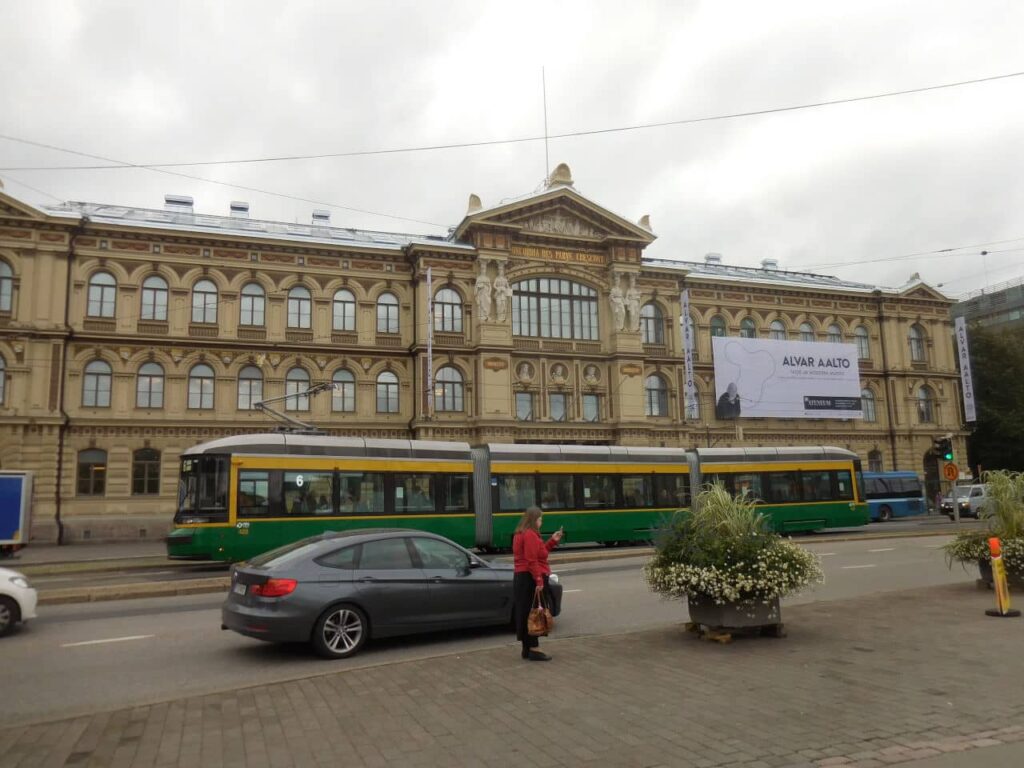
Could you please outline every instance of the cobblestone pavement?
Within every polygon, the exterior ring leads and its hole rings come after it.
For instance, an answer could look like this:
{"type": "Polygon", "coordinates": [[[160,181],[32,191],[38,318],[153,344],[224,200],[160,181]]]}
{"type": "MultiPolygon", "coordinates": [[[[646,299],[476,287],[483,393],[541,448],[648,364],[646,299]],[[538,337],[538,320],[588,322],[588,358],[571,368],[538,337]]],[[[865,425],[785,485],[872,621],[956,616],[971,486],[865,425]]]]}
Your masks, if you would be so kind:
{"type": "MultiPolygon", "coordinates": [[[[517,646],[347,671],[339,661],[322,677],[183,699],[54,722],[0,730],[0,766],[523,766],[748,766],[879,766],[1024,740],[1023,620],[986,618],[993,596],[968,583],[784,608],[788,639],[740,638],[728,646],[701,641],[678,625],[628,634],[545,641],[552,663],[521,661],[517,646]]],[[[972,755],[965,765],[984,764],[983,752],[972,755]]]]}

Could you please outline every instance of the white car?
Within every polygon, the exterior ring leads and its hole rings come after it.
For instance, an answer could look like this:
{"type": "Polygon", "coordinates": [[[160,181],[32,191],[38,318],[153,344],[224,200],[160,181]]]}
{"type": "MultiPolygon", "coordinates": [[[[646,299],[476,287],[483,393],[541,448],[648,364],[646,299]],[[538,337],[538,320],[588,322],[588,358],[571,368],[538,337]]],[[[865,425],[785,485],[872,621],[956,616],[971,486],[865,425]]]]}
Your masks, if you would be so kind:
{"type": "Polygon", "coordinates": [[[965,485],[957,486],[942,500],[941,511],[954,520],[954,509],[958,511],[960,517],[970,516],[980,520],[986,514],[985,503],[988,497],[986,485],[978,484],[974,485],[965,485]]]}
{"type": "Polygon", "coordinates": [[[0,638],[12,630],[16,624],[36,617],[37,593],[24,576],[16,571],[0,567],[0,638]]]}

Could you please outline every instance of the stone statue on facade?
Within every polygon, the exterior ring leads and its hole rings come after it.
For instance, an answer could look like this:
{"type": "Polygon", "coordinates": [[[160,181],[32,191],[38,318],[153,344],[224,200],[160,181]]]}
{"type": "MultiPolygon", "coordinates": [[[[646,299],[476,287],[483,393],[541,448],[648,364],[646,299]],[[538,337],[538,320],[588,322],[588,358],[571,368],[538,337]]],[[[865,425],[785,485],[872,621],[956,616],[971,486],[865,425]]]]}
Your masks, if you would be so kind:
{"type": "Polygon", "coordinates": [[[480,321],[485,322],[490,321],[491,309],[491,283],[487,274],[488,262],[481,259],[480,266],[480,270],[475,283],[475,293],[477,314],[480,321]]]}
{"type": "Polygon", "coordinates": [[[629,330],[635,332],[640,330],[641,294],[636,284],[637,276],[634,272],[629,275],[630,286],[625,295],[625,302],[628,315],[628,326],[629,330]]]}
{"type": "Polygon", "coordinates": [[[498,322],[504,323],[507,319],[509,303],[513,293],[509,280],[505,275],[505,262],[497,262],[498,273],[494,280],[493,287],[496,313],[496,318],[498,322]]]}
{"type": "Polygon", "coordinates": [[[620,279],[619,274],[613,271],[611,275],[611,287],[609,293],[609,300],[611,307],[613,326],[616,331],[622,331],[625,327],[626,313],[625,300],[620,285],[620,279]]]}

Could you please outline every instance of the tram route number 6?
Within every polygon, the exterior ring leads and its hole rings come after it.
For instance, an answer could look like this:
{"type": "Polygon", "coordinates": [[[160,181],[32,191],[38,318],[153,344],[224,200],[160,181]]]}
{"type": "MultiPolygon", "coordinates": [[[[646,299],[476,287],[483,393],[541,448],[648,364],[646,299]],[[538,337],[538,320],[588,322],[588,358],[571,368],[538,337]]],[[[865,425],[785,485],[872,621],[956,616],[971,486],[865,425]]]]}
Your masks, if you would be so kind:
{"type": "Polygon", "coordinates": [[[296,486],[301,488],[304,484],[304,479],[302,475],[301,474],[296,476],[295,483],[296,486]]]}
{"type": "Polygon", "coordinates": [[[954,482],[959,478],[959,470],[956,464],[948,463],[943,466],[943,476],[947,481],[954,482]]]}

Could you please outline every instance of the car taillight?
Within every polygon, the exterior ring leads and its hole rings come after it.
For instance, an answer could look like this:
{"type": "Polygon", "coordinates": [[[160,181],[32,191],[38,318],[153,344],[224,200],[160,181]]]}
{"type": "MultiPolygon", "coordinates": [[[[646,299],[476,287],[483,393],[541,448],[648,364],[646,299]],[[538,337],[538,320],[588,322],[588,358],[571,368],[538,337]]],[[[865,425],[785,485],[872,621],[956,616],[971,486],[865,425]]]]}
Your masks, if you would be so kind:
{"type": "Polygon", "coordinates": [[[280,579],[272,578],[262,584],[255,584],[250,587],[250,594],[255,596],[268,597],[280,597],[285,596],[293,592],[297,586],[297,580],[291,579],[280,579]]]}

